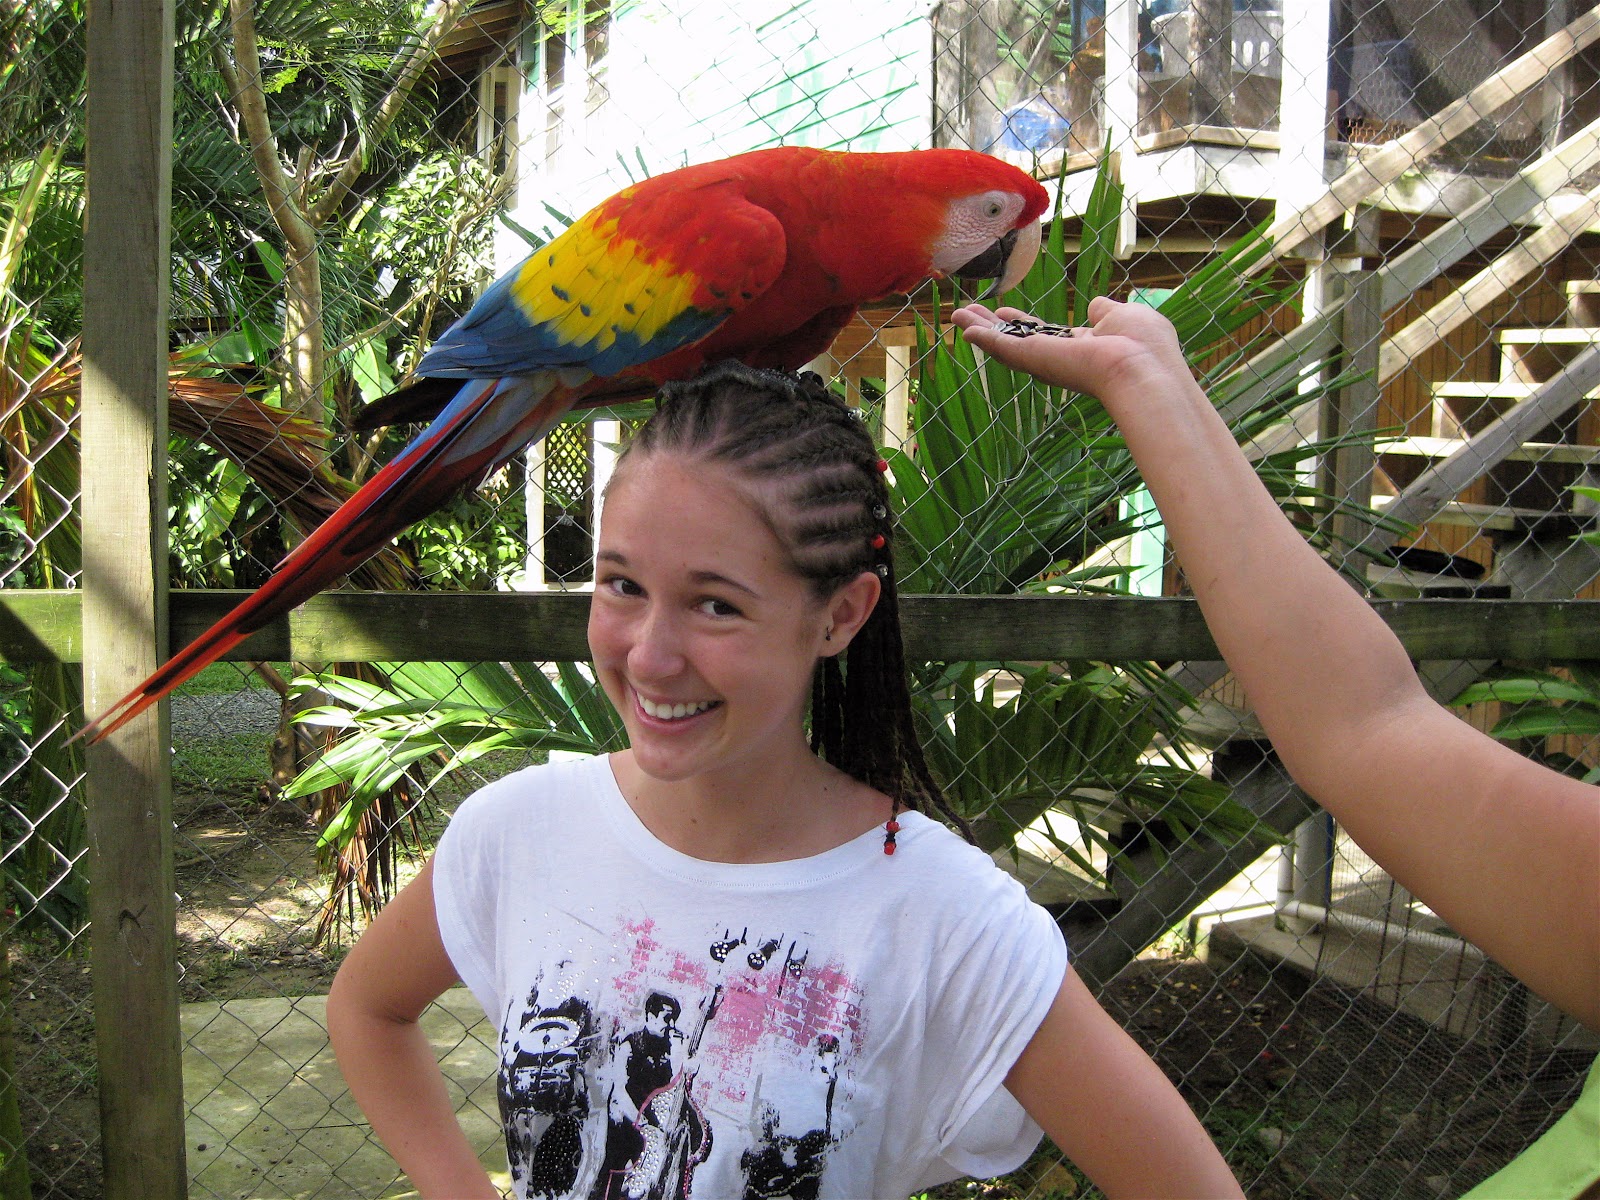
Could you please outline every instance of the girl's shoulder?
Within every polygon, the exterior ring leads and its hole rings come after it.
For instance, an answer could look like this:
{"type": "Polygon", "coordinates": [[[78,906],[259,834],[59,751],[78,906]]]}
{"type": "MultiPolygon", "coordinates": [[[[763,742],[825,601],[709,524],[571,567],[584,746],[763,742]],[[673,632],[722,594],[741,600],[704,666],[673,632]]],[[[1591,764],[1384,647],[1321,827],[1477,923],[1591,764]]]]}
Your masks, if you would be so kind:
{"type": "Polygon", "coordinates": [[[1022,884],[982,849],[973,845],[949,827],[919,812],[901,813],[897,848],[890,865],[897,869],[903,868],[909,885],[925,893],[931,905],[944,902],[970,919],[973,909],[986,906],[1009,907],[1032,905],[1022,884]]]}
{"type": "Polygon", "coordinates": [[[523,768],[485,784],[460,803],[451,818],[451,825],[492,830],[510,823],[520,827],[531,821],[562,821],[578,809],[592,813],[595,801],[611,784],[610,765],[606,756],[564,758],[523,768]]]}

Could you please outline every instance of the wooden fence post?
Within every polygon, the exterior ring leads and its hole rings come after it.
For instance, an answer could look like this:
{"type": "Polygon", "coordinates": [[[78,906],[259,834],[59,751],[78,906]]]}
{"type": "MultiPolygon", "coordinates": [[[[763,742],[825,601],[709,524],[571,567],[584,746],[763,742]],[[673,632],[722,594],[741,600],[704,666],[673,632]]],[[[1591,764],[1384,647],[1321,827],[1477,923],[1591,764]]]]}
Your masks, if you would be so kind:
{"type": "MultiPolygon", "coordinates": [[[[88,200],[85,226],[82,421],[85,706],[89,712],[103,711],[165,657],[167,314],[174,18],[172,0],[91,0],[88,13],[87,165],[88,200]]],[[[164,1200],[185,1196],[186,1178],[177,976],[168,723],[165,705],[87,751],[87,786],[91,936],[105,1195],[112,1200],[164,1200]]]]}
{"type": "MultiPolygon", "coordinates": [[[[1376,377],[1379,348],[1383,338],[1382,279],[1375,271],[1360,269],[1339,274],[1338,337],[1341,350],[1340,371],[1359,376],[1324,400],[1319,422],[1320,438],[1349,437],[1352,442],[1324,457],[1318,485],[1338,501],[1362,507],[1369,505],[1376,462],[1373,440],[1377,426],[1380,386],[1376,377]]],[[[1336,547],[1336,567],[1352,561],[1352,548],[1368,534],[1369,526],[1350,513],[1331,512],[1326,525],[1336,547]]]]}

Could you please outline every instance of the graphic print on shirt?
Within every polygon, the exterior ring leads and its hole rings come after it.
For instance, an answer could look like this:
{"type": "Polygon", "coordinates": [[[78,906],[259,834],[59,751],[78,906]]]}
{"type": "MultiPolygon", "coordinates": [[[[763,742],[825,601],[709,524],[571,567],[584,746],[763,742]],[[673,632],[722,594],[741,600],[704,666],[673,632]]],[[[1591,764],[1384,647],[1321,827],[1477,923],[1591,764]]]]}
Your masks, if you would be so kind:
{"type": "Polygon", "coordinates": [[[583,1125],[590,1112],[588,1067],[595,1048],[591,1010],[585,1001],[572,995],[554,1007],[540,1008],[538,980],[534,982],[514,1028],[508,1023],[502,1035],[502,1065],[497,1096],[515,1182],[531,1196],[565,1196],[571,1192],[584,1161],[583,1125]]]}
{"type": "Polygon", "coordinates": [[[763,1107],[761,1142],[743,1152],[740,1162],[745,1182],[744,1200],[774,1200],[778,1197],[789,1197],[793,1200],[816,1200],[828,1152],[836,1142],[832,1131],[833,1103],[838,1081],[839,1039],[829,1033],[818,1036],[815,1051],[815,1081],[823,1090],[823,1125],[798,1135],[778,1132],[783,1115],[769,1103],[763,1107]]]}
{"type": "Polygon", "coordinates": [[[720,984],[701,1010],[694,1034],[686,1036],[675,1024],[682,1005],[674,998],[655,991],[645,1001],[645,1026],[622,1038],[613,1059],[627,1079],[624,1088],[613,1087],[610,1096],[611,1121],[602,1178],[607,1185],[600,1194],[608,1198],[619,1194],[630,1199],[685,1194],[694,1166],[706,1159],[711,1145],[711,1134],[691,1095],[698,1068],[697,1049],[721,997],[720,984]],[[673,1038],[685,1039],[682,1065],[674,1065],[673,1038]]]}
{"type": "Polygon", "coordinates": [[[805,937],[755,933],[747,928],[713,930],[686,945],[666,945],[655,922],[620,919],[613,937],[572,939],[578,951],[546,966],[505,1015],[500,1093],[512,1174],[519,1196],[597,1200],[666,1200],[691,1196],[697,1172],[709,1172],[714,1193],[752,1200],[817,1200],[830,1153],[851,1131],[841,1115],[854,1086],[853,1065],[863,1039],[860,989],[845,972],[808,948],[805,937]]]}

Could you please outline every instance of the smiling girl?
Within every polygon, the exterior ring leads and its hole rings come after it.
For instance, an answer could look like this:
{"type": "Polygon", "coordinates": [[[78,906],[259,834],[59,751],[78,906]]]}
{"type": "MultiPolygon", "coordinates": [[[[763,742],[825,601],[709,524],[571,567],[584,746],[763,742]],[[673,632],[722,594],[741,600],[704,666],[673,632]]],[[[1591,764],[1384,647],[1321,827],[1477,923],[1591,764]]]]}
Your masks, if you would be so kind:
{"type": "Polygon", "coordinates": [[[501,1031],[500,1111],[517,1196],[896,1199],[964,1174],[994,1174],[1021,1165],[1045,1130],[1109,1196],[1239,1196],[1238,1187],[1199,1123],[1158,1069],[1101,1009],[1072,971],[1057,927],[990,859],[926,813],[953,816],[925,764],[913,730],[894,591],[892,521],[879,458],[862,424],[818,380],[725,365],[663,392],[657,412],[622,457],[604,501],[589,636],[599,681],[627,727],[630,749],[592,760],[532,768],[491,784],[461,806],[423,873],[383,911],[345,961],[329,1000],[329,1030],[351,1089],[378,1134],[424,1197],[497,1196],[456,1122],[442,1077],[416,1018],[443,989],[464,980],[501,1031]]]}

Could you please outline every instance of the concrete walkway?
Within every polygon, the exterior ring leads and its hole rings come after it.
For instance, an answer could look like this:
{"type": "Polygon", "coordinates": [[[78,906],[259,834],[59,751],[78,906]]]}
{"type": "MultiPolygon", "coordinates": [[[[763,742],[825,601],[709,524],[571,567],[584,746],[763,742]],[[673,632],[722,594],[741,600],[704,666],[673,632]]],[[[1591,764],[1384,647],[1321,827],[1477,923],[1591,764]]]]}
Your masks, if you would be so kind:
{"type": "MultiPolygon", "coordinates": [[[[344,1086],[325,1033],[325,996],[287,999],[257,999],[184,1005],[182,1015],[190,1197],[236,1200],[359,1200],[417,1196],[373,1137],[344,1086]]],[[[499,1186],[509,1190],[495,1091],[495,1036],[469,992],[456,987],[425,1013],[422,1024],[440,1057],[464,1129],[499,1186]]]]}

